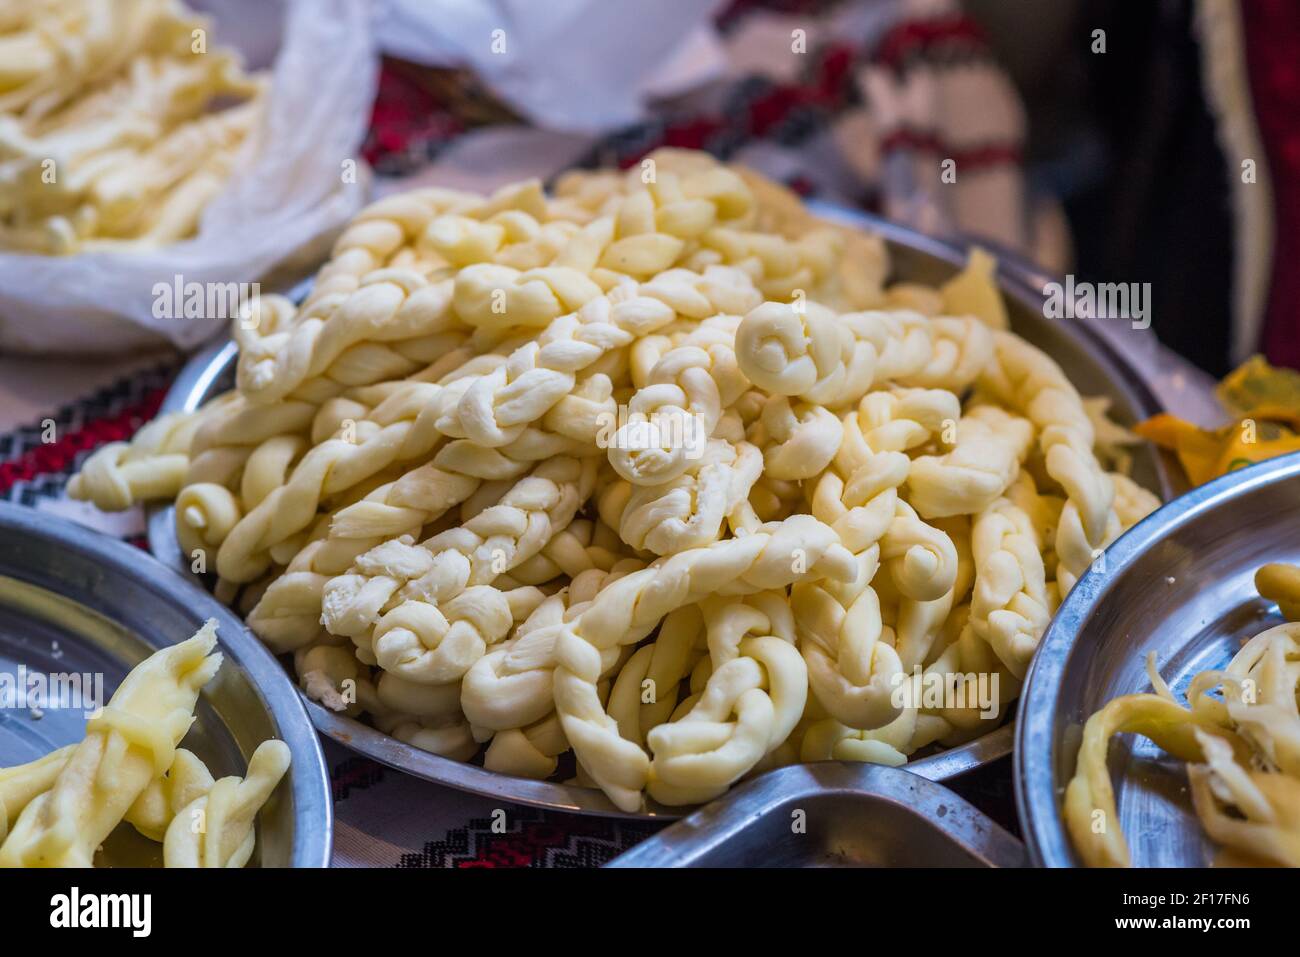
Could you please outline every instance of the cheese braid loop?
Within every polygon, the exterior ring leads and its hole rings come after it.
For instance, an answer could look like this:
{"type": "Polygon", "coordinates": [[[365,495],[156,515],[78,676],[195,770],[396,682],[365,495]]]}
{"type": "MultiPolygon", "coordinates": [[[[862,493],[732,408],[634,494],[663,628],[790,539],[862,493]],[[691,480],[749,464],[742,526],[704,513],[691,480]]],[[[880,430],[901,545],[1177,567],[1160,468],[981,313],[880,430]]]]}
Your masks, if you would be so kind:
{"type": "Polygon", "coordinates": [[[609,442],[609,462],[622,477],[635,485],[660,485],[681,475],[699,455],[704,441],[713,436],[725,411],[749,388],[749,382],[738,368],[733,345],[736,316],[720,316],[704,321],[657,360],[628,403],[631,420],[620,428],[609,442]]]}
{"type": "Polygon", "coordinates": [[[702,454],[691,462],[689,470],[661,485],[637,486],[622,480],[610,483],[600,494],[599,507],[601,518],[617,531],[622,539],[635,549],[665,555],[717,541],[728,526],[750,528],[758,523],[749,519],[748,496],[762,469],[762,455],[756,447],[744,440],[733,443],[721,438],[708,440],[702,454]]]}
{"type": "MultiPolygon", "coordinates": [[[[555,707],[553,687],[556,642],[565,624],[581,614],[601,589],[626,576],[645,568],[645,564],[634,559],[622,559],[609,570],[591,569],[577,574],[568,587],[544,599],[518,628],[510,639],[492,648],[470,668],[462,683],[461,704],[467,717],[474,725],[495,731],[506,731],[534,724],[553,712],[555,707]]],[[[601,678],[619,663],[620,649],[616,646],[602,652],[601,678]]]]}
{"type": "Polygon", "coordinates": [[[80,472],[68,482],[69,497],[93,502],[97,508],[106,511],[121,511],[140,501],[174,497],[180,491],[189,463],[189,444],[200,421],[194,414],[174,413],[158,418],[137,432],[131,442],[114,442],[101,447],[83,464],[80,472]]]}
{"type": "Polygon", "coordinates": [[[802,716],[808,693],[807,669],[795,646],[794,624],[783,591],[756,595],[743,604],[723,599],[706,599],[703,605],[712,670],[704,689],[686,715],[651,729],[646,739],[653,756],[648,770],[647,793],[663,804],[703,803],[722,793],[788,737],[802,716]]]}
{"type": "Polygon", "coordinates": [[[857,401],[873,386],[892,380],[903,380],[922,372],[932,357],[932,338],[927,320],[919,314],[906,312],[865,312],[838,315],[814,301],[798,305],[767,302],[747,314],[736,331],[736,356],[741,369],[754,384],[770,394],[798,397],[806,402],[833,408],[857,401]]]}
{"type": "Polygon", "coordinates": [[[699,606],[685,606],[666,615],[654,641],[639,648],[620,671],[612,688],[608,704],[608,713],[618,723],[622,737],[644,746],[649,732],[669,719],[678,704],[678,692],[682,682],[687,679],[704,652],[705,621],[699,606]]]}
{"type": "Polygon", "coordinates": [[[1017,475],[1034,439],[1034,428],[1029,421],[993,405],[977,405],[964,411],[956,425],[953,447],[941,455],[920,455],[913,460],[907,483],[908,501],[922,517],[928,519],[975,514],[991,504],[1005,492],[1017,475]]]}
{"type": "Polygon", "coordinates": [[[763,403],[761,413],[748,432],[748,439],[760,448],[763,455],[764,477],[784,483],[815,478],[829,467],[843,440],[843,425],[836,415],[824,407],[799,402],[792,405],[786,396],[772,396],[763,403]]]}
{"type": "Polygon", "coordinates": [[[603,590],[577,620],[563,628],[556,643],[557,666],[554,675],[555,705],[566,734],[583,768],[619,808],[629,811],[639,808],[649,772],[649,758],[639,746],[619,736],[617,723],[606,713],[595,688],[602,672],[602,651],[635,642],[649,632],[667,613],[713,594],[741,596],[816,577],[848,578],[852,573],[852,559],[829,527],[809,516],[795,516],[743,536],[676,553],[644,571],[623,577],[603,590]]]}

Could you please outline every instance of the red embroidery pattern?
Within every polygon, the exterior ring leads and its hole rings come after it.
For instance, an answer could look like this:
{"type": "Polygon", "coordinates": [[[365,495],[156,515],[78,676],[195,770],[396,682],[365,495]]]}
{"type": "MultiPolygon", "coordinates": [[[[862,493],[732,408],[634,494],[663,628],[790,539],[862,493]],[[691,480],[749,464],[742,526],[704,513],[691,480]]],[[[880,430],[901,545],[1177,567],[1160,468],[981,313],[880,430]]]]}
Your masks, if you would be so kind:
{"type": "Polygon", "coordinates": [[[36,444],[14,458],[0,464],[0,496],[7,495],[17,483],[30,481],[41,475],[71,472],[80,454],[91,451],[108,442],[127,440],[156,414],[165,394],[165,389],[153,389],[144,398],[123,408],[115,414],[104,418],[88,420],[81,427],[60,436],[56,433],[56,442],[36,444]]]}

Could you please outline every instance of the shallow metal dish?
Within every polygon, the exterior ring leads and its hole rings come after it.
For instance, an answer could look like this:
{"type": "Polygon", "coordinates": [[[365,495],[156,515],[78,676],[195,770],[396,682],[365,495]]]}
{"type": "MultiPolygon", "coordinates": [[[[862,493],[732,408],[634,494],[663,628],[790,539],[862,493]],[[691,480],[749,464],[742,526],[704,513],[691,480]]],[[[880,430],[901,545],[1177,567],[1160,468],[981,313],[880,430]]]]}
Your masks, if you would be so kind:
{"type": "MultiPolygon", "coordinates": [[[[1126,425],[1160,412],[1160,405],[1134,368],[1076,320],[1047,320],[1042,313],[1042,287],[1050,280],[1023,263],[1004,256],[999,265],[999,279],[1014,330],[1058,360],[1084,394],[1110,396],[1113,415],[1126,425]]],[[[308,710],[319,731],[358,753],[430,781],[513,802],[573,812],[626,817],[597,790],[506,776],[436,756],[384,735],[363,724],[308,702],[308,710]]],[[[966,262],[966,249],[866,214],[821,204],[814,208],[818,214],[883,236],[893,264],[891,279],[938,285],[956,273],[966,262]]],[[[164,401],[161,412],[190,411],[233,386],[237,347],[227,340],[206,348],[183,369],[164,401]]],[[[1009,754],[1014,730],[1007,724],[965,745],[916,759],[906,767],[929,780],[945,780],[1009,754]]],[[[188,576],[190,571],[176,540],[172,506],[151,509],[147,536],[152,554],[188,576]]],[[[1133,478],[1167,499],[1173,490],[1165,464],[1150,445],[1135,448],[1133,478]]],[[[677,818],[687,809],[650,806],[649,815],[677,818]]],[[[304,297],[304,285],[294,292],[304,297]]]]}
{"type": "Polygon", "coordinates": [[[781,767],[745,784],[614,859],[608,867],[798,867],[843,866],[890,867],[1016,867],[1024,865],[1024,847],[1019,841],[954,792],[903,768],[835,762],[781,767]]]}
{"type": "MultiPolygon", "coordinates": [[[[292,752],[292,766],[259,816],[255,863],[265,867],[324,867],[329,865],[332,839],[332,809],[327,771],[317,737],[289,678],[275,659],[231,612],[200,588],[136,548],[35,509],[0,503],[0,671],[16,677],[18,665],[42,674],[102,674],[104,702],[128,671],[152,652],[189,637],[209,618],[217,618],[220,650],[225,659],[218,674],[203,691],[184,745],[202,758],[216,777],[244,773],[249,756],[261,741],[274,737],[286,741],[292,752]]],[[[84,708],[58,707],[35,711],[0,708],[0,767],[26,763],[84,736],[84,708]]],[[[123,825],[110,837],[96,862],[109,866],[161,865],[161,848],[123,825]]]]}
{"type": "MultiPolygon", "coordinates": [[[[1061,796],[1074,771],[1083,722],[1115,696],[1152,690],[1144,669],[1146,653],[1155,650],[1160,673],[1180,701],[1192,674],[1225,665],[1245,639],[1282,620],[1272,605],[1256,593],[1252,577],[1261,563],[1300,561],[1300,452],[1234,472],[1190,492],[1147,517],[1108,549],[1103,561],[1083,576],[1059,609],[1041,643],[1022,692],[1015,753],[1015,782],[1019,815],[1032,862],[1048,866],[1079,866],[1060,814],[1061,796]]],[[[1125,734],[1110,741],[1110,762],[1120,822],[1136,866],[1207,866],[1215,853],[1191,808],[1183,763],[1167,756],[1145,738],[1125,734]]]]}

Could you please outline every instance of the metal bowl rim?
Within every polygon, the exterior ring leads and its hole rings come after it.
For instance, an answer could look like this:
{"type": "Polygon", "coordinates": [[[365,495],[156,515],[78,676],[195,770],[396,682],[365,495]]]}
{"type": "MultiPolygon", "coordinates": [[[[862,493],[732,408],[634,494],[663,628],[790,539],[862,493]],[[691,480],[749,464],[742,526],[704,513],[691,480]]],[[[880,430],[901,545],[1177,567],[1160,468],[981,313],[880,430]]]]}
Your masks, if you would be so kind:
{"type": "MultiPolygon", "coordinates": [[[[1178,529],[1205,514],[1261,488],[1300,477],[1300,451],[1239,469],[1194,489],[1153,512],[1120,537],[1106,551],[1106,573],[1090,567],[1061,604],[1040,643],[1023,683],[1013,755],[1013,774],[1017,811],[1028,852],[1034,866],[1077,867],[1077,858],[1065,829],[1054,773],[1057,742],[1053,738],[1062,687],[1080,627],[1139,558],[1178,529]]],[[[1073,667],[1082,667],[1086,659],[1080,659],[1073,667]]]]}
{"type": "MultiPolygon", "coordinates": [[[[303,695],[307,710],[320,733],[345,747],[378,762],[421,779],[477,795],[561,812],[633,819],[677,820],[697,810],[701,805],[674,807],[660,805],[648,799],[645,811],[625,812],[615,806],[597,789],[507,775],[416,748],[355,719],[331,711],[303,695]]],[[[947,781],[1010,753],[1015,725],[1010,722],[966,744],[921,758],[904,766],[910,773],[933,782],[947,781]]]]}
{"type": "MultiPolygon", "coordinates": [[[[66,551],[79,553],[115,572],[144,582],[151,590],[172,593],[182,606],[193,610],[203,619],[217,618],[219,647],[228,662],[247,676],[272,718],[278,735],[291,749],[290,782],[294,812],[294,832],[290,867],[328,868],[332,854],[333,814],[328,771],[318,737],[293,685],[282,667],[239,618],[206,591],[154,557],[129,544],[63,518],[33,508],[0,502],[0,527],[53,542],[66,551]]],[[[60,593],[66,598],[81,603],[79,596],[60,593]]],[[[103,616],[104,612],[90,604],[91,610],[103,616]]]]}

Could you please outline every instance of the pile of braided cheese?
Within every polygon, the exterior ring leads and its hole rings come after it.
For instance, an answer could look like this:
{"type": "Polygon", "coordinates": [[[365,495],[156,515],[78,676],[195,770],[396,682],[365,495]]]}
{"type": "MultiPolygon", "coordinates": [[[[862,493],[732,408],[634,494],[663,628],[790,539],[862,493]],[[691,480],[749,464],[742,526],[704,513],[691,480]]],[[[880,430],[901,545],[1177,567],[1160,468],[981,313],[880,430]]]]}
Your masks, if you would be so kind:
{"type": "Polygon", "coordinates": [[[178,746],[192,724],[198,694],[221,666],[214,619],[191,638],[152,654],[128,674],[107,705],[88,721],[84,739],[28,764],[0,769],[0,867],[90,867],[100,846],[123,820],[131,824],[140,834],[163,845],[164,867],[244,867],[255,850],[255,817],[290,766],[290,749],[280,740],[265,740],[252,754],[245,777],[214,778],[198,756],[178,746]]]}
{"type": "Polygon", "coordinates": [[[1110,737],[1131,732],[1148,737],[1172,756],[1186,762],[1193,807],[1207,835],[1219,846],[1221,864],[1300,867],[1300,567],[1269,563],[1256,572],[1256,586],[1262,596],[1276,602],[1287,621],[1248,639],[1223,670],[1200,671],[1188,683],[1185,705],[1180,705],[1156,669],[1154,652],[1148,656],[1147,670],[1154,692],[1118,696],[1086,722],[1075,773],[1066,790],[1063,815],[1074,846],[1087,866],[1128,867],[1131,858],[1120,824],[1106,759],[1110,737]]]}
{"type": "Polygon", "coordinates": [[[97,249],[155,247],[193,236],[205,206],[225,185],[261,114],[265,78],[244,73],[232,52],[207,48],[208,23],[175,0],[0,0],[0,249],[47,254],[66,254],[97,249]]]}
{"type": "Polygon", "coordinates": [[[1095,414],[1051,358],[1010,332],[986,255],[942,288],[885,283],[889,261],[880,239],[814,219],[794,195],[754,174],[691,151],[660,150],[626,172],[572,172],[548,196],[534,180],[484,196],[433,188],[379,200],[346,228],[301,306],[267,295],[237,324],[237,387],[194,413],[169,415],[89,457],[69,492],[109,510],[149,499],[175,499],[180,544],[273,651],[290,654],[306,694],[420,748],[485,766],[508,774],[547,778],[572,749],[579,783],[598,785],[619,808],[708,801],[742,777],[787,762],[844,759],[900,764],[919,748],[976,737],[1002,719],[1057,602],[1113,538],[1159,503],[1105,463],[1117,460],[1095,414]],[[998,676],[996,700],[931,699],[907,690],[979,674],[998,676]]]}

